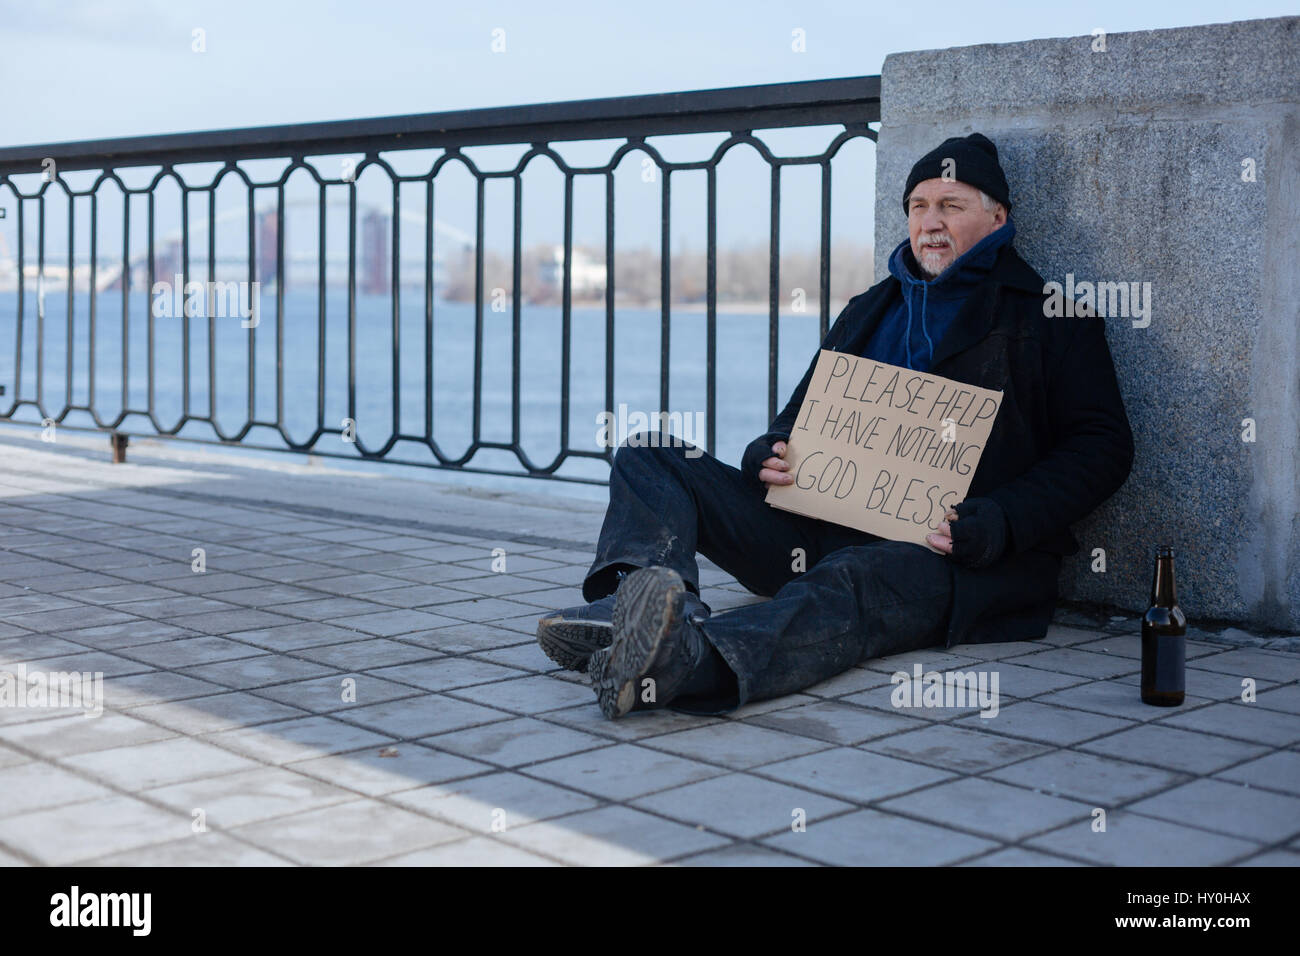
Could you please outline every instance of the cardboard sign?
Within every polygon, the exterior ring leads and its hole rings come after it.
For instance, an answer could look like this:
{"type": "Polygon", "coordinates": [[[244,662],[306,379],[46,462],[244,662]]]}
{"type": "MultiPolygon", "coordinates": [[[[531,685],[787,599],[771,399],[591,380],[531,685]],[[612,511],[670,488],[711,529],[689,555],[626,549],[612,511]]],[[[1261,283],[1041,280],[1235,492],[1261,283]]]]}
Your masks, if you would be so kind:
{"type": "Polygon", "coordinates": [[[914,542],[930,548],[924,537],[937,529],[949,507],[964,499],[991,430],[1004,393],[840,352],[822,349],[788,442],[785,459],[795,480],[791,485],[769,485],[766,500],[772,506],[869,532],[887,539],[914,542]]]}

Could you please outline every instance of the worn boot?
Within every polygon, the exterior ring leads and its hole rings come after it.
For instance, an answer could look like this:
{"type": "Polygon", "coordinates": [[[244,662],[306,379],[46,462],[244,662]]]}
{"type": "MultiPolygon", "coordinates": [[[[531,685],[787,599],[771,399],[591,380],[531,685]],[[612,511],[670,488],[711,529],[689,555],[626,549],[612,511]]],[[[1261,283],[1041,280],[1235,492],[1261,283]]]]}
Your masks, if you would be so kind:
{"type": "Polygon", "coordinates": [[[591,653],[588,671],[602,711],[610,719],[621,717],[633,709],[659,708],[674,698],[708,656],[710,648],[698,625],[708,614],[699,614],[695,604],[700,601],[690,592],[676,572],[663,566],[638,569],[627,576],[616,594],[610,646],[591,653]]]}
{"type": "MultiPolygon", "coordinates": [[[[555,611],[539,620],[537,638],[540,647],[549,658],[566,669],[586,672],[591,654],[610,645],[613,636],[612,623],[616,595],[610,595],[587,604],[555,611]]],[[[701,620],[707,618],[712,611],[695,593],[687,592],[687,603],[690,615],[701,620]]],[[[628,571],[618,570],[617,579],[620,586],[628,575],[628,571]]]]}
{"type": "Polygon", "coordinates": [[[547,656],[556,663],[569,670],[585,671],[591,654],[595,651],[608,646],[612,639],[612,624],[615,596],[611,595],[587,604],[556,611],[539,620],[537,632],[538,644],[547,656]]]}

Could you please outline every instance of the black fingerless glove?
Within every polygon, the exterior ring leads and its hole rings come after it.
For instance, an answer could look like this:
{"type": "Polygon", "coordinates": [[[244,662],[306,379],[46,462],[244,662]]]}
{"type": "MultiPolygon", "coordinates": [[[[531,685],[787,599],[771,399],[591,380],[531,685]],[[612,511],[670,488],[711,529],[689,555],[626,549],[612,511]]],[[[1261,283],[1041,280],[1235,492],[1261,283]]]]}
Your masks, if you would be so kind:
{"type": "Polygon", "coordinates": [[[1009,539],[1009,527],[1004,510],[997,502],[988,498],[978,497],[965,500],[953,507],[959,519],[949,522],[952,544],[951,558],[953,562],[964,567],[977,568],[984,567],[998,560],[1006,550],[1009,539]]]}
{"type": "Polygon", "coordinates": [[[777,433],[767,433],[751,442],[746,448],[742,456],[740,470],[744,476],[754,483],[762,485],[758,475],[762,468],[762,462],[775,455],[771,445],[778,441],[788,441],[788,435],[777,433]]]}

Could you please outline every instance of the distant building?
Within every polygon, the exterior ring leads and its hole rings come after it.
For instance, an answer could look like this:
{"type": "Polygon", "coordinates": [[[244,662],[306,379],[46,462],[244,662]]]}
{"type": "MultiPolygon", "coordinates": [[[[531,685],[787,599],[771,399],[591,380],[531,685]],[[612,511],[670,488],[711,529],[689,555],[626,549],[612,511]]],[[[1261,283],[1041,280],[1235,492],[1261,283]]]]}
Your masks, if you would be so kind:
{"type": "MultiPolygon", "coordinates": [[[[574,249],[571,273],[571,291],[574,296],[582,298],[597,297],[604,294],[606,287],[606,268],[604,264],[596,262],[580,249],[574,249]]],[[[562,291],[564,278],[564,249],[562,245],[554,245],[552,249],[552,261],[540,263],[539,278],[546,285],[553,288],[558,292],[562,291]]]]}

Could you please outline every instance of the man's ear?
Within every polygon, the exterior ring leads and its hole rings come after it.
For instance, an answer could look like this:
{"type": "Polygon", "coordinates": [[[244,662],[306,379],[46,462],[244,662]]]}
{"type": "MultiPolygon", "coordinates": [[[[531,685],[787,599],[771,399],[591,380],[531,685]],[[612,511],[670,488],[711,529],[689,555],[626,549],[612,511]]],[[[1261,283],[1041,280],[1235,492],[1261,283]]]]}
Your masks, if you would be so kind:
{"type": "Polygon", "coordinates": [[[1007,210],[1003,204],[998,203],[994,211],[994,222],[996,228],[1001,228],[1007,222],[1007,210]]]}

